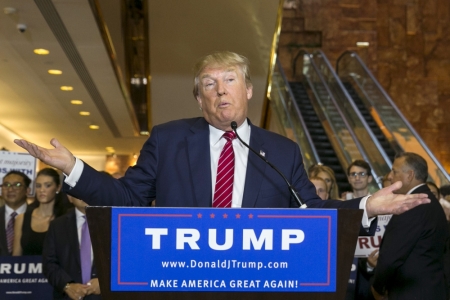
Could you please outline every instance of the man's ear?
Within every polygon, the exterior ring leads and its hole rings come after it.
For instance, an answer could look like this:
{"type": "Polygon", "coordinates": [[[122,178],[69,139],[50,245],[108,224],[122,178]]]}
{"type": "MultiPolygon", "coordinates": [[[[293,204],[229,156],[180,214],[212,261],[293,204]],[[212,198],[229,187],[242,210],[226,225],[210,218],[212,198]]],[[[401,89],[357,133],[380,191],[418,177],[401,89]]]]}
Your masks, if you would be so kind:
{"type": "Polygon", "coordinates": [[[251,85],[246,88],[247,94],[247,100],[250,100],[252,98],[253,86],[251,85]]]}
{"type": "Polygon", "coordinates": [[[373,179],[373,177],[374,176],[370,175],[368,177],[368,183],[371,183],[373,179]]]}
{"type": "Polygon", "coordinates": [[[199,107],[202,109],[202,100],[199,94],[198,96],[197,94],[196,99],[198,102],[199,107]]]}
{"type": "Polygon", "coordinates": [[[407,171],[407,178],[408,182],[412,182],[413,181],[415,177],[415,174],[414,170],[411,169],[407,171]]]}

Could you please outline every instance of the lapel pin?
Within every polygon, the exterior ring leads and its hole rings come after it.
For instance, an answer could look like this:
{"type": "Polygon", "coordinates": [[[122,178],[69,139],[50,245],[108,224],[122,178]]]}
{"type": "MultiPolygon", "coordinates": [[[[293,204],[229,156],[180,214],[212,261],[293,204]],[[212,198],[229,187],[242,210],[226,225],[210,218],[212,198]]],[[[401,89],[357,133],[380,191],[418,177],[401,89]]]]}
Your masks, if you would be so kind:
{"type": "Polygon", "coordinates": [[[260,151],[260,155],[264,157],[265,157],[265,152],[261,150],[260,151]]]}

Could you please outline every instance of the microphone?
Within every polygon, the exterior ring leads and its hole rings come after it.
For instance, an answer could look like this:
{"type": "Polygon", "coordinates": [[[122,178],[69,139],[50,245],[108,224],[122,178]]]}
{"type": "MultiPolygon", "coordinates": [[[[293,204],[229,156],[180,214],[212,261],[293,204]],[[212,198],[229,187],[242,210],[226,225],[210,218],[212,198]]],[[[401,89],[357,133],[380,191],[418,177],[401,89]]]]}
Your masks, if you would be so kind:
{"type": "Polygon", "coordinates": [[[287,185],[291,194],[297,202],[299,204],[300,208],[305,208],[307,207],[302,200],[298,194],[295,189],[289,182],[283,174],[271,163],[263,156],[253,149],[246,143],[241,139],[237,132],[237,123],[234,121],[231,122],[231,127],[242,144],[243,144],[260,158],[273,169],[283,178],[287,185]]]}

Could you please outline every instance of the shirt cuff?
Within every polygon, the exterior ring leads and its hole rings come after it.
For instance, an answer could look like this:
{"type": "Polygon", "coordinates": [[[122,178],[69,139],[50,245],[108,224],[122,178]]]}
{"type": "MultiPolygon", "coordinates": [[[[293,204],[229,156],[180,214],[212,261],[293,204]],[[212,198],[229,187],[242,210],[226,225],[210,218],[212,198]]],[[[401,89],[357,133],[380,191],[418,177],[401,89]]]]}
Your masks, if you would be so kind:
{"type": "Polygon", "coordinates": [[[373,272],[374,268],[370,266],[370,265],[367,261],[366,266],[367,272],[373,272]]]}
{"type": "Polygon", "coordinates": [[[367,229],[368,228],[370,228],[370,226],[375,217],[373,217],[369,219],[368,216],[366,209],[366,203],[368,198],[372,196],[370,195],[368,196],[366,196],[361,199],[359,206],[360,209],[364,210],[363,216],[362,219],[362,226],[367,229]]]}
{"type": "Polygon", "coordinates": [[[76,185],[80,178],[84,168],[84,163],[79,159],[75,157],[76,161],[74,166],[70,174],[69,175],[65,174],[64,173],[65,177],[64,182],[68,185],[73,188],[76,185]]]}

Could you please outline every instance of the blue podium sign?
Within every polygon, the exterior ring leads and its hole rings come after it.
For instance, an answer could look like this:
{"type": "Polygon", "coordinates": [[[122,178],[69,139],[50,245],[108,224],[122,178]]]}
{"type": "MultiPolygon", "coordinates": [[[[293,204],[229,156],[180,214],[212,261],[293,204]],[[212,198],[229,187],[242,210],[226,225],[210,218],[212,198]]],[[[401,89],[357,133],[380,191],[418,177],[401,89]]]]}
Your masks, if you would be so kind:
{"type": "Polygon", "coordinates": [[[125,208],[112,208],[111,291],[169,291],[266,292],[336,292],[336,256],[337,210],[291,209],[227,209],[205,208],[125,208]]]}

